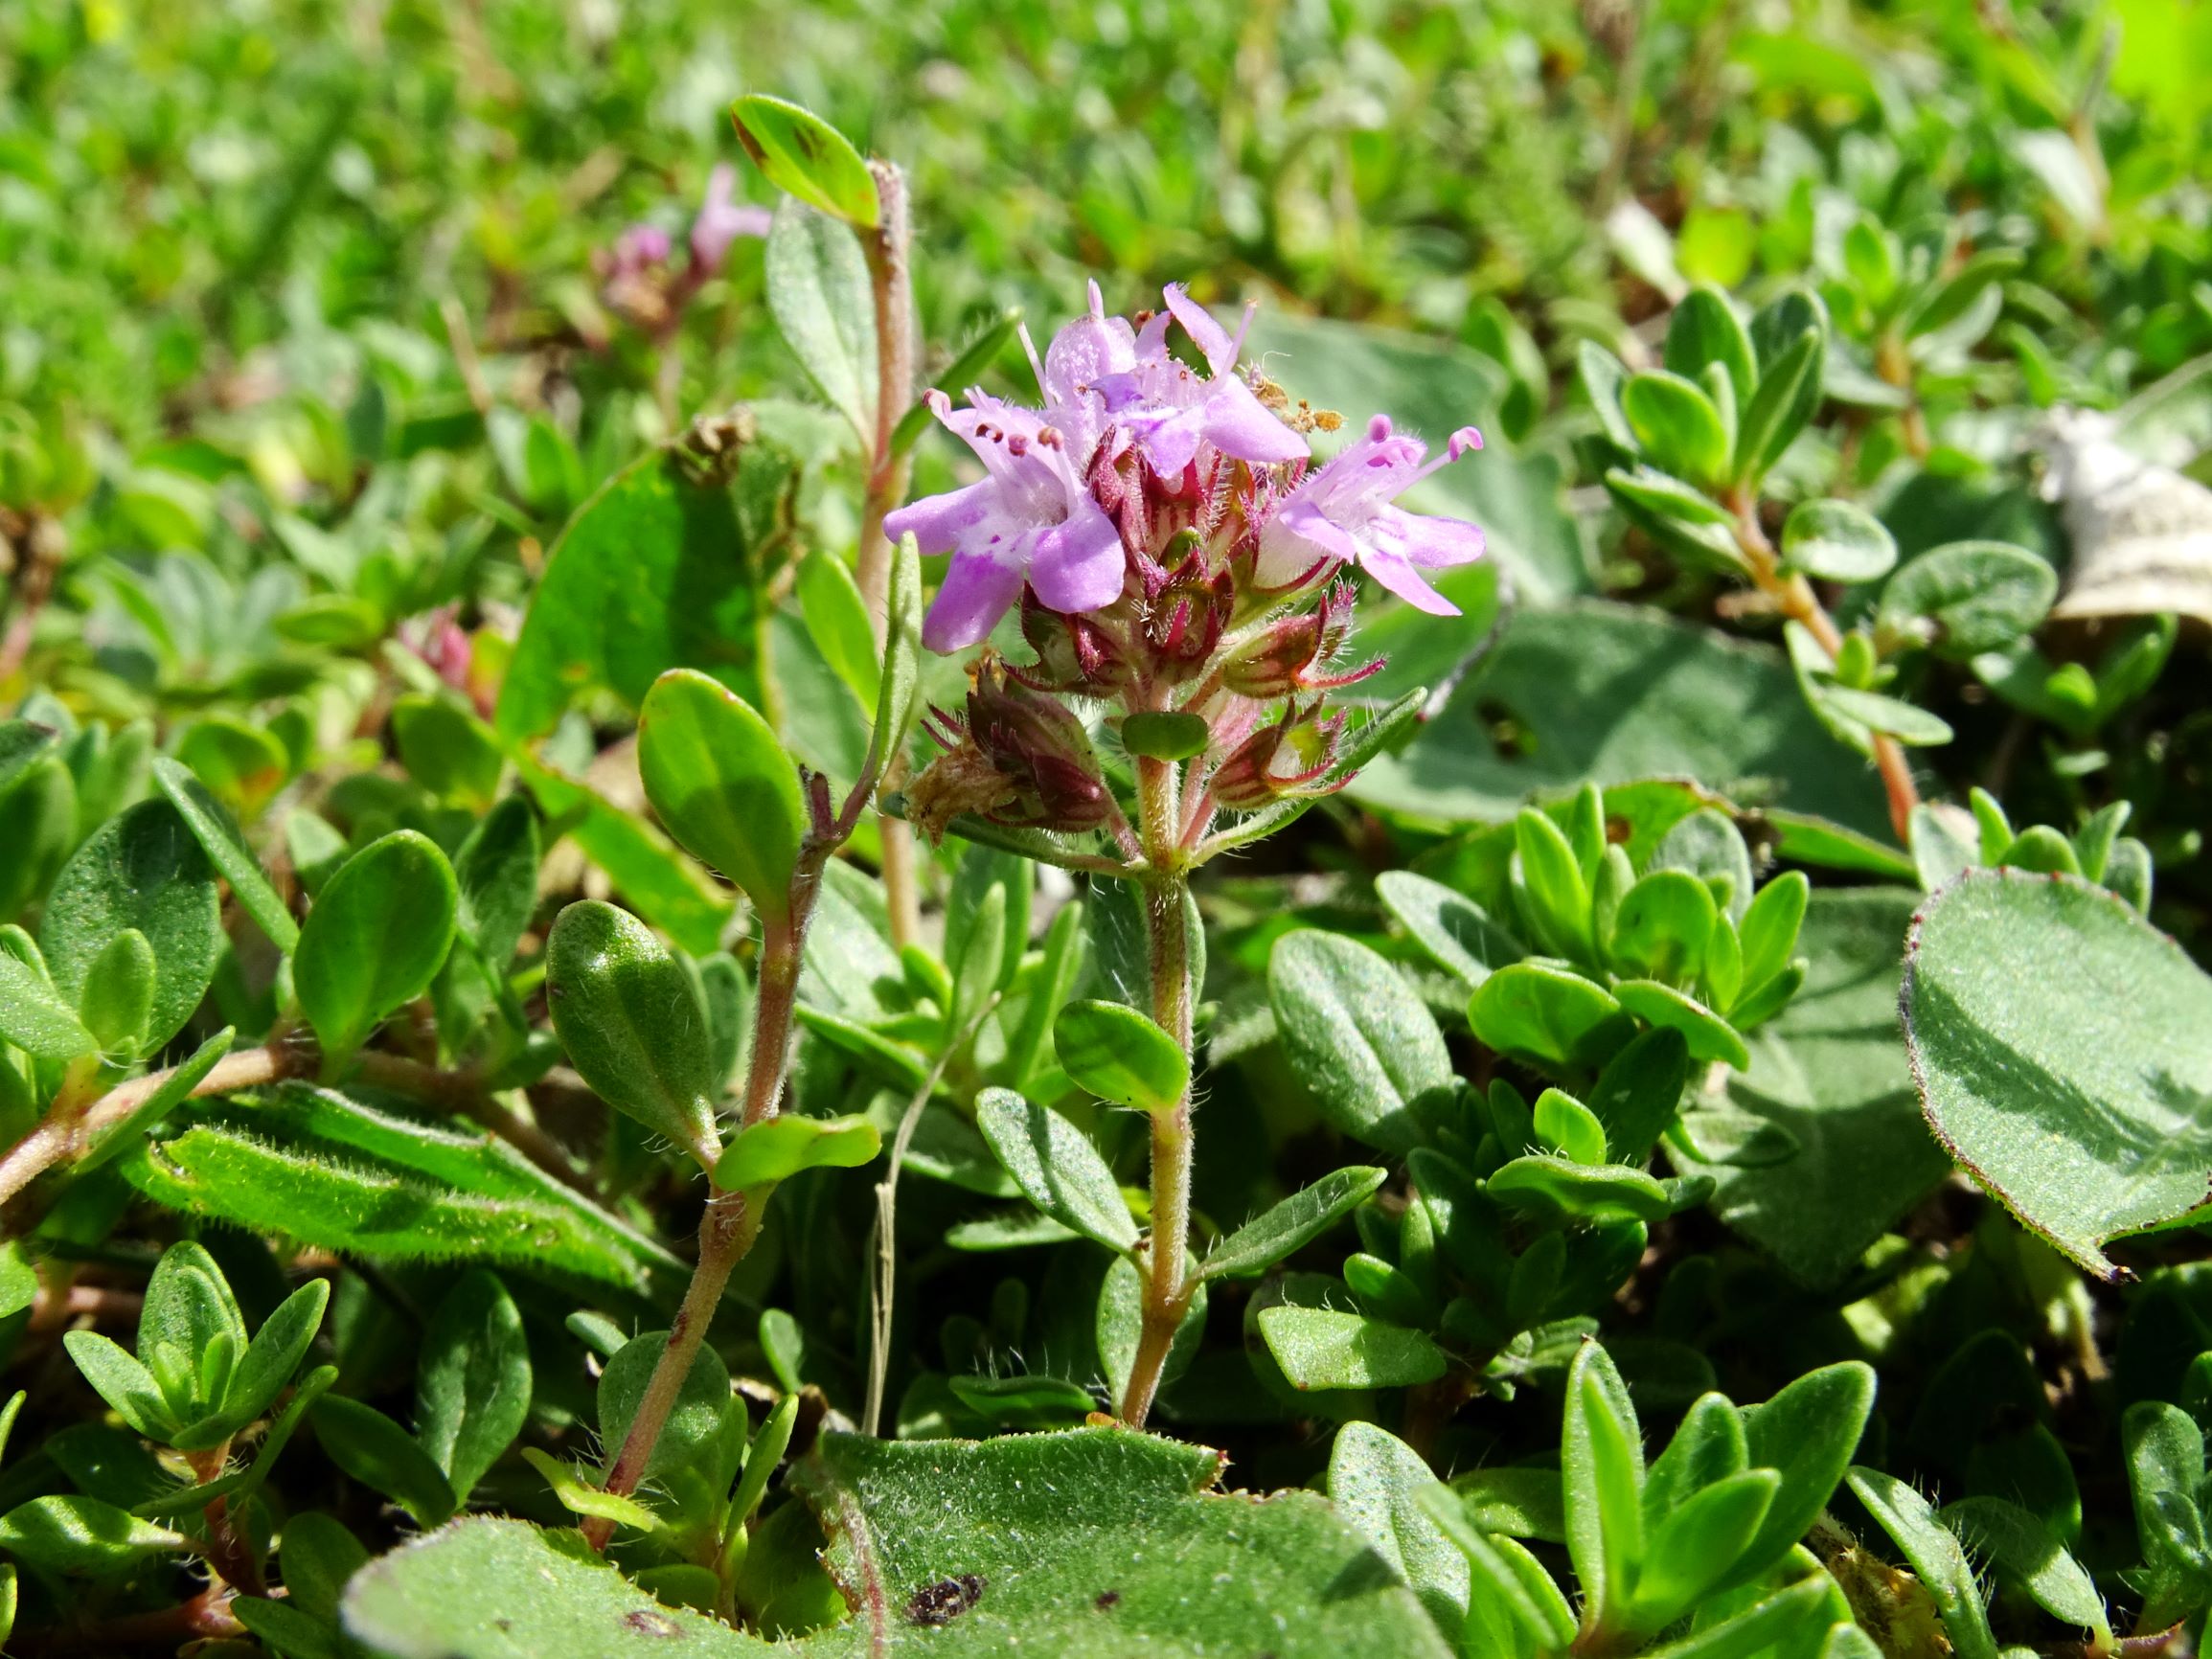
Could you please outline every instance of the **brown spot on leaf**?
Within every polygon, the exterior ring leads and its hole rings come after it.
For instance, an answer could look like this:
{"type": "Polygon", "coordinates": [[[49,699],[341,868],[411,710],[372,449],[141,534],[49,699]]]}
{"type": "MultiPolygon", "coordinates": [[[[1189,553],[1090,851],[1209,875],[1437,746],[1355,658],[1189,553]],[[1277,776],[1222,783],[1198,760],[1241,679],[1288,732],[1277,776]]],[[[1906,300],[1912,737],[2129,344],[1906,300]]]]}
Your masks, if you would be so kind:
{"type": "Polygon", "coordinates": [[[918,1590],[908,1602],[904,1614],[911,1624],[927,1626],[945,1626],[977,1603],[988,1582],[982,1575],[967,1574],[943,1579],[918,1590]]]}

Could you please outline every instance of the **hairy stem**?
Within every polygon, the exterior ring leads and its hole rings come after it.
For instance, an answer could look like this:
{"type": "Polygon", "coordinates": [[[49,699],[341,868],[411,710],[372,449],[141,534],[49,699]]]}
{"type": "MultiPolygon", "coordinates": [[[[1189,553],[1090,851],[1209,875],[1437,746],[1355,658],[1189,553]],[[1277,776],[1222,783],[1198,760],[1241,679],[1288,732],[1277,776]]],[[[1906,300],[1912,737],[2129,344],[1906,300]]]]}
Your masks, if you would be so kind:
{"type": "MultiPolygon", "coordinates": [[[[768,1188],[750,1194],[711,1184],[694,1275],[640,1404],[604,1483],[604,1490],[625,1498],[636,1490],[709,1329],[731,1274],[757,1239],[768,1188]]],[[[748,1127],[776,1116],[786,1078],[806,931],[826,863],[849,826],[831,823],[818,778],[814,805],[816,827],[802,853],[791,883],[787,918],[765,921],[758,976],[754,1037],[742,1102],[741,1126],[748,1127]]],[[[582,1529],[592,1549],[604,1552],[615,1529],[612,1520],[590,1516],[582,1529]]]]}
{"type": "MultiPolygon", "coordinates": [[[[903,176],[892,163],[871,162],[878,201],[878,225],[863,241],[871,275],[878,347],[877,417],[855,575],[880,646],[886,636],[891,549],[882,533],[883,518],[905,494],[908,467],[894,440],[899,425],[912,403],[915,384],[915,343],[910,265],[910,223],[903,176]]],[[[912,832],[902,820],[878,814],[882,872],[893,943],[901,949],[915,939],[919,926],[918,872],[912,832]]],[[[883,787],[896,788],[903,779],[900,756],[892,756],[884,766],[883,787]]]]}
{"type": "MultiPolygon", "coordinates": [[[[699,1256],[691,1284],[670,1329],[667,1343],[604,1485],[610,1493],[628,1497],[641,1483],[654,1449],[707,1333],[730,1276],[758,1236],[759,1219],[743,1193],[712,1188],[699,1233],[699,1256]]],[[[582,1533],[593,1550],[604,1551],[615,1528],[612,1519],[593,1516],[583,1522],[582,1533]]]]}
{"type": "MultiPolygon", "coordinates": [[[[1736,536],[1755,586],[1781,615],[1803,625],[1833,660],[1841,651],[1842,635],[1806,579],[1800,574],[1783,571],[1773,548],[1757,520],[1755,504],[1740,491],[1730,502],[1736,516],[1736,536]]],[[[1885,791],[1893,830],[1902,845],[1910,846],[1912,814],[1920,803],[1920,795],[1902,745],[1885,733],[1873,735],[1873,756],[1885,791]]]]}
{"type": "MultiPolygon", "coordinates": [[[[1190,1093],[1188,1087],[1172,1109],[1152,1113],[1151,1141],[1152,1226],[1143,1269],[1145,1279],[1138,1347],[1118,1416],[1128,1426],[1142,1427],[1152,1409],[1174,1339],[1190,1306],[1194,1290],[1187,1265],[1193,1144],[1190,1093]]],[[[1138,796],[1146,852],[1152,866],[1142,894],[1154,1021],[1189,1054],[1193,1046],[1193,988],[1186,915],[1189,888],[1179,861],[1180,843],[1175,767],[1152,758],[1138,759],[1138,796]]]]}
{"type": "MultiPolygon", "coordinates": [[[[232,1521],[226,1496],[217,1496],[207,1504],[203,1512],[208,1535],[206,1557],[211,1568],[220,1579],[249,1596],[264,1596],[266,1587],[256,1559],[232,1521]]],[[[187,1456],[196,1481],[204,1483],[219,1478],[228,1460],[230,1443],[226,1440],[221,1445],[187,1456]]]]}

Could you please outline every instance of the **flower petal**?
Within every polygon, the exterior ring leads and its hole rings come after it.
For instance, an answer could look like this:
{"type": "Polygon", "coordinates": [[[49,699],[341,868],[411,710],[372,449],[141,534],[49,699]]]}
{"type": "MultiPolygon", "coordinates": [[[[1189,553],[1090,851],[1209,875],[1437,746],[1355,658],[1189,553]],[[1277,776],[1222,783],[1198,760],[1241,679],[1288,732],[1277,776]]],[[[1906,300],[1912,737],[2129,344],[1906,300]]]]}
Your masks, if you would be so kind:
{"type": "Polygon", "coordinates": [[[1370,546],[1361,559],[1361,567],[1385,588],[1417,608],[1432,615],[1454,616],[1461,614],[1457,606],[1429,587],[1404,555],[1392,548],[1370,546]]]}
{"type": "Polygon", "coordinates": [[[1410,513],[1390,505],[1379,509],[1366,527],[1373,543],[1421,568],[1444,568],[1471,562],[1483,557],[1486,544],[1485,533],[1475,525],[1451,517],[1410,513]]]}
{"type": "Polygon", "coordinates": [[[1189,299],[1183,285],[1170,283],[1164,289],[1165,306],[1197,345],[1216,376],[1225,375],[1233,366],[1237,352],[1236,344],[1206,309],[1189,299]]]}
{"type": "Polygon", "coordinates": [[[923,555],[949,553],[961,543],[964,534],[990,516],[1000,487],[988,479],[947,492],[918,500],[885,514],[882,527],[885,537],[895,543],[907,534],[913,534],[923,555]]]}
{"type": "Polygon", "coordinates": [[[982,643],[1019,595],[1024,575],[1013,545],[1003,544],[999,552],[963,550],[956,553],[924,623],[923,641],[927,648],[942,655],[982,643]]]}
{"type": "Polygon", "coordinates": [[[1319,563],[1357,561],[1361,552],[1352,536],[1323,513],[1305,485],[1283,501],[1262,530],[1256,576],[1265,586],[1281,587],[1299,580],[1319,563]]]}
{"type": "Polygon", "coordinates": [[[1038,532],[1029,556],[1028,579],[1039,600],[1049,608],[1068,615],[1091,611],[1110,603],[1122,593],[1126,564],[1120,534],[1112,521],[1086,494],[1072,501],[1065,522],[1038,532]]]}
{"type": "Polygon", "coordinates": [[[1257,465],[1280,464],[1309,458],[1308,442],[1266,408],[1243,381],[1230,374],[1215,381],[1203,409],[1203,435],[1215,447],[1226,455],[1257,465]]]}

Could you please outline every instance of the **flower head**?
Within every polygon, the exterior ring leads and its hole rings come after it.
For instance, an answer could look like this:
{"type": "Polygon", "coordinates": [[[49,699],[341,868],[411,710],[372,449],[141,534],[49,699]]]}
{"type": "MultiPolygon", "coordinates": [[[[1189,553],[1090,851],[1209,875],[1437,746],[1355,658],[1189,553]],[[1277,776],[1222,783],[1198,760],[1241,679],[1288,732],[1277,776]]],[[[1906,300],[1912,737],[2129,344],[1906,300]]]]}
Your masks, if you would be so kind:
{"type": "Polygon", "coordinates": [[[732,243],[741,237],[765,238],[773,218],[768,209],[755,205],[740,203],[734,199],[735,169],[726,163],[718,165],[712,171],[706,194],[689,234],[694,269],[702,275],[719,272],[732,243]]]}
{"type": "Polygon", "coordinates": [[[1456,615],[1457,608],[1429,587],[1419,572],[1471,562],[1482,557],[1485,541],[1481,529],[1454,518],[1411,514],[1391,504],[1405,489],[1483,443],[1476,429],[1465,426],[1451,435],[1444,456],[1428,461],[1425,443],[1394,431],[1388,417],[1377,415],[1364,438],[1355,441],[1284,497],[1265,522],[1259,540],[1258,579],[1266,586],[1289,587],[1341,564],[1356,564],[1399,597],[1433,615],[1456,615]]]}
{"type": "Polygon", "coordinates": [[[1030,348],[1045,403],[1039,412],[972,392],[959,411],[941,393],[930,396],[933,411],[978,455],[987,475],[975,485],[920,501],[886,516],[886,535],[915,534],[924,554],[951,553],[952,564],[925,623],[924,643],[944,653],[980,643],[1029,585],[1046,608],[1072,614],[1101,609],[1121,596],[1126,562],[1148,556],[1140,542],[1154,519],[1141,511],[1148,480],[1174,496],[1197,495],[1222,462],[1262,467],[1304,463],[1305,440],[1266,408],[1234,369],[1240,344],[1176,286],[1166,290],[1167,310],[1146,320],[1141,332],[1125,319],[1107,316],[1095,283],[1087,312],[1058,330],[1041,358],[1030,348]],[[1179,323],[1207,361],[1204,375],[1172,355],[1167,338],[1171,322],[1179,323]]]}

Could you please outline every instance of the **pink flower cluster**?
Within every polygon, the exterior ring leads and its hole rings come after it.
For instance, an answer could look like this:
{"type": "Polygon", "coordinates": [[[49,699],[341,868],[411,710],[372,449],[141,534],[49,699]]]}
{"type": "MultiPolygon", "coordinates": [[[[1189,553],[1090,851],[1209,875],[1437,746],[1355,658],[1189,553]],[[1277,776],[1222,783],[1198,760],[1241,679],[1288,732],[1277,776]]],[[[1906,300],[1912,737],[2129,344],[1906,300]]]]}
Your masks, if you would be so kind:
{"type": "Polygon", "coordinates": [[[1038,410],[971,391],[958,409],[941,394],[929,395],[937,417],[970,447],[985,471],[980,481],[896,511],[884,522],[891,538],[913,533],[924,554],[951,554],[951,564],[924,628],[928,647],[946,653],[979,644],[1027,589],[1046,609],[1071,616],[1093,614],[1162,588],[1171,553],[1190,554],[1192,531],[1209,567],[1230,573],[1241,591],[1284,602],[1355,565],[1407,602],[1435,614],[1457,614],[1420,574],[1480,557],[1482,531],[1459,520],[1408,513],[1393,503],[1409,486],[1482,443],[1471,426],[1455,431],[1439,458],[1380,415],[1333,460],[1313,469],[1306,437],[1235,371],[1242,344],[1175,284],[1165,289],[1166,309],[1132,322],[1106,315],[1094,282],[1088,313],[1059,330],[1040,362],[1030,347],[1044,402],[1038,410]],[[1179,326],[1206,365],[1203,374],[1170,352],[1170,323],[1179,326]]]}

